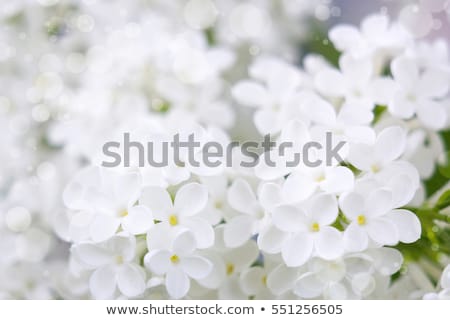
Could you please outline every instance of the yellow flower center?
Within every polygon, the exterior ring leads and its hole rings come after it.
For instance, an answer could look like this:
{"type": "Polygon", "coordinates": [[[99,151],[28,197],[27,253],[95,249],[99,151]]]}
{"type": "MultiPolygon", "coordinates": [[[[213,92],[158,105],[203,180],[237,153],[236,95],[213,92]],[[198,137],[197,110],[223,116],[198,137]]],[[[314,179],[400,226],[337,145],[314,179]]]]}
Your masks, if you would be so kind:
{"type": "Polygon", "coordinates": [[[216,201],[214,205],[216,209],[221,209],[223,207],[223,203],[220,201],[216,201]]]}
{"type": "Polygon", "coordinates": [[[311,227],[311,231],[316,232],[320,231],[320,225],[316,222],[312,224],[311,227]]]}
{"type": "Polygon", "coordinates": [[[176,160],[175,165],[180,168],[184,168],[186,166],[185,162],[184,162],[180,160],[178,161],[177,162],[176,160]]]}
{"type": "Polygon", "coordinates": [[[233,274],[234,270],[234,268],[235,268],[233,264],[229,263],[228,265],[227,263],[226,270],[226,274],[229,275],[233,274]]]}
{"type": "Polygon", "coordinates": [[[357,221],[358,225],[364,225],[366,223],[366,219],[364,215],[360,215],[357,217],[357,221]]]}
{"type": "Polygon", "coordinates": [[[169,216],[169,220],[168,220],[170,225],[173,226],[179,225],[178,224],[178,219],[176,215],[173,214],[169,216]]]}
{"type": "Polygon", "coordinates": [[[265,287],[267,284],[267,277],[265,274],[262,278],[262,282],[265,287]]]}
{"type": "Polygon", "coordinates": [[[170,257],[170,261],[174,264],[177,264],[179,261],[179,257],[177,255],[173,255],[170,257]]]}
{"type": "Polygon", "coordinates": [[[123,264],[124,261],[123,256],[119,255],[117,256],[116,257],[116,263],[119,264],[123,264]]]}
{"type": "Polygon", "coordinates": [[[374,165],[371,166],[371,171],[374,173],[376,173],[380,171],[380,167],[379,166],[374,164],[374,165]]]}
{"type": "Polygon", "coordinates": [[[119,212],[119,217],[126,217],[128,215],[128,211],[126,209],[124,210],[119,212]]]}
{"type": "Polygon", "coordinates": [[[322,173],[320,176],[316,177],[315,181],[316,179],[316,183],[317,181],[319,183],[325,180],[325,177],[322,173]]]}

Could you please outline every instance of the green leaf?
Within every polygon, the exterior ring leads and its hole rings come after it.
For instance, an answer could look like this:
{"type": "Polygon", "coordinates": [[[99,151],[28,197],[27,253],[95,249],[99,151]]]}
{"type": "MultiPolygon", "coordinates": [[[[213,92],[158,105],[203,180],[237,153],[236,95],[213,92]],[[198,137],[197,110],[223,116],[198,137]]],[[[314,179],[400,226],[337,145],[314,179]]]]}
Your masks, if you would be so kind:
{"type": "Polygon", "coordinates": [[[374,114],[374,118],[372,122],[374,124],[378,122],[387,109],[387,107],[382,105],[376,105],[373,112],[374,114]]]}
{"type": "Polygon", "coordinates": [[[313,52],[323,57],[330,63],[334,66],[338,68],[338,64],[341,53],[335,48],[333,44],[327,36],[327,30],[323,28],[323,26],[313,19],[310,24],[311,29],[308,33],[308,37],[305,42],[301,46],[301,51],[303,55],[313,52]]]}
{"type": "Polygon", "coordinates": [[[448,190],[446,190],[439,198],[436,204],[436,208],[440,210],[441,210],[450,206],[450,189],[448,190]]]}
{"type": "Polygon", "coordinates": [[[446,154],[446,163],[443,165],[439,165],[437,169],[434,173],[432,177],[431,177],[425,181],[425,187],[426,193],[428,197],[432,195],[437,191],[441,189],[446,184],[447,184],[450,178],[450,130],[447,130],[439,133],[443,141],[446,154]]]}

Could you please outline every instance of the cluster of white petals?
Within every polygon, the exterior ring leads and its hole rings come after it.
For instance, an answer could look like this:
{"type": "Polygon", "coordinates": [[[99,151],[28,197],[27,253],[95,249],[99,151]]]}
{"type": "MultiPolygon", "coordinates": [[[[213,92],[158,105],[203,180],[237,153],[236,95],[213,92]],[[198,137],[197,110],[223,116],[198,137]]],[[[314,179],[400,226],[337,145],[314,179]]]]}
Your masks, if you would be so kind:
{"type": "MultiPolygon", "coordinates": [[[[427,284],[410,285],[422,264],[406,264],[402,248],[421,239],[423,224],[415,209],[425,204],[425,180],[433,175],[446,150],[440,132],[450,129],[450,61],[447,42],[419,40],[404,25],[381,14],[365,17],[360,26],[338,25],[329,30],[329,41],[340,53],[336,66],[311,51],[300,60],[297,43],[306,41],[310,16],[321,19],[321,12],[330,12],[326,1],[265,1],[209,0],[131,2],[87,1],[54,1],[15,1],[1,9],[0,18],[6,27],[0,30],[0,80],[5,90],[0,94],[0,122],[2,126],[0,163],[0,298],[185,299],[322,299],[450,298],[450,267],[445,268],[438,287],[427,284]],[[233,164],[214,167],[190,165],[187,153],[161,167],[140,164],[140,155],[131,152],[129,164],[108,168],[101,165],[105,160],[103,145],[109,141],[120,141],[126,132],[136,141],[168,142],[177,133],[183,140],[192,134],[201,145],[214,141],[225,147],[233,140],[245,141],[270,134],[278,145],[287,142],[299,147],[310,141],[337,146],[342,142],[341,160],[312,167],[302,163],[292,167],[285,164],[294,154],[278,155],[275,149],[260,154],[255,168],[244,167],[239,160],[248,157],[237,147],[232,150],[233,164]],[[267,165],[267,158],[274,159],[275,166],[267,165]]],[[[321,149],[313,158],[323,161],[329,156],[321,149]]],[[[156,158],[163,156],[163,150],[155,150],[156,158]]]]}

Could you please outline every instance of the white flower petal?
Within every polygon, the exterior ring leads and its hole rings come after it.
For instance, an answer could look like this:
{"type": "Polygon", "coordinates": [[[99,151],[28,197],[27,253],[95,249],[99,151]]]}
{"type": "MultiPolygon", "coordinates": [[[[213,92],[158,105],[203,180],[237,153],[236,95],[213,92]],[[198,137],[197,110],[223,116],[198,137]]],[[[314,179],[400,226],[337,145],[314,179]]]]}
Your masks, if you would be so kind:
{"type": "Polygon", "coordinates": [[[281,188],[278,184],[274,183],[263,183],[260,188],[258,194],[258,198],[263,208],[269,211],[271,210],[282,202],[281,188]]]}
{"type": "Polygon", "coordinates": [[[352,85],[358,88],[362,86],[367,85],[372,75],[373,71],[373,63],[370,59],[364,58],[355,58],[349,54],[345,54],[340,56],[339,63],[340,69],[347,79],[351,79],[352,85]]]}
{"type": "Polygon", "coordinates": [[[385,128],[378,136],[375,146],[375,152],[378,158],[383,160],[386,163],[394,160],[398,158],[404,152],[406,145],[406,133],[404,129],[397,126],[385,128]]]}
{"type": "Polygon", "coordinates": [[[146,241],[147,243],[147,247],[149,251],[156,249],[169,249],[173,238],[176,233],[177,229],[172,227],[167,223],[160,223],[153,225],[147,233],[146,241]]]}
{"type": "Polygon", "coordinates": [[[315,81],[315,85],[320,92],[326,95],[331,96],[344,96],[346,92],[346,81],[342,74],[336,70],[332,69],[324,69],[317,74],[314,80],[315,81]]]}
{"type": "Polygon", "coordinates": [[[246,106],[255,107],[260,107],[264,105],[268,101],[268,97],[267,90],[262,85],[258,83],[253,81],[244,80],[239,82],[232,88],[231,93],[234,98],[241,104],[246,106]]]}
{"type": "Polygon", "coordinates": [[[367,232],[362,227],[358,226],[356,222],[352,222],[345,230],[343,236],[344,246],[346,251],[353,252],[360,252],[365,250],[368,246],[368,239],[367,232]]]}
{"type": "Polygon", "coordinates": [[[257,239],[258,247],[263,251],[267,253],[271,254],[280,253],[282,245],[287,236],[286,233],[280,230],[274,226],[270,224],[261,230],[259,234],[257,239]]]}
{"type": "Polygon", "coordinates": [[[64,205],[70,209],[81,209],[83,206],[83,192],[84,190],[82,185],[77,181],[71,181],[65,188],[63,194],[63,199],[64,205]]]}
{"type": "Polygon", "coordinates": [[[343,255],[344,249],[344,243],[342,235],[338,230],[332,227],[324,226],[326,227],[321,227],[319,234],[314,243],[315,244],[316,254],[320,257],[329,260],[338,258],[343,255]]]}
{"type": "Polygon", "coordinates": [[[119,227],[120,223],[120,219],[117,217],[113,217],[109,215],[103,214],[97,214],[93,219],[90,226],[89,231],[90,229],[90,235],[93,241],[97,242],[101,242],[111,238],[115,234],[119,227]]]}
{"type": "Polygon", "coordinates": [[[339,111],[338,118],[337,120],[347,125],[369,125],[373,119],[373,114],[372,110],[365,109],[357,105],[348,104],[344,104],[339,111]]]}
{"type": "Polygon", "coordinates": [[[288,267],[295,267],[303,265],[311,256],[313,249],[314,243],[312,238],[309,233],[303,232],[305,233],[299,233],[287,239],[283,245],[282,250],[282,255],[283,259],[288,267]]]}
{"type": "Polygon", "coordinates": [[[418,92],[420,96],[436,98],[444,97],[447,93],[449,89],[449,73],[443,70],[436,68],[429,68],[423,73],[420,80],[420,84],[418,87],[418,92]]]}
{"type": "Polygon", "coordinates": [[[302,201],[306,199],[312,195],[318,186],[318,182],[311,176],[299,172],[295,172],[288,176],[282,187],[283,198],[290,203],[297,203],[302,201]]]}
{"type": "Polygon", "coordinates": [[[167,291],[172,298],[177,299],[183,298],[188,292],[190,288],[190,281],[188,277],[181,269],[177,268],[173,268],[167,273],[165,282],[167,291]]]}
{"type": "Polygon", "coordinates": [[[399,239],[399,234],[397,229],[393,222],[385,218],[377,218],[367,223],[367,228],[369,237],[377,243],[381,245],[394,245],[398,243],[399,239]]]}
{"type": "Polygon", "coordinates": [[[369,171],[374,161],[373,151],[370,145],[363,144],[358,143],[351,145],[348,157],[349,162],[357,168],[364,171],[369,171]]]}
{"type": "Polygon", "coordinates": [[[197,279],[198,283],[204,287],[210,289],[218,289],[223,283],[226,276],[226,267],[223,258],[217,253],[210,251],[201,253],[212,263],[212,269],[210,273],[205,277],[201,279],[197,279]]]}
{"type": "Polygon", "coordinates": [[[254,241],[247,241],[246,243],[239,247],[229,251],[223,255],[224,260],[233,264],[235,268],[234,267],[234,272],[238,273],[244,269],[250,267],[250,265],[254,263],[258,256],[259,252],[257,245],[254,241]]]}
{"type": "Polygon", "coordinates": [[[350,191],[353,189],[354,183],[354,176],[351,170],[345,167],[340,166],[328,169],[326,172],[325,180],[321,183],[321,187],[324,191],[328,193],[339,194],[343,192],[350,191]]]}
{"type": "Polygon", "coordinates": [[[392,61],[391,66],[391,71],[394,77],[395,81],[401,85],[404,89],[409,90],[414,90],[415,87],[419,79],[419,72],[416,63],[412,60],[408,58],[402,56],[397,58],[392,61]]]}
{"type": "Polygon", "coordinates": [[[392,203],[392,207],[398,208],[407,205],[413,198],[418,188],[418,187],[414,182],[408,175],[404,174],[400,174],[395,176],[388,182],[386,186],[392,191],[392,196],[393,198],[392,203]]]}
{"type": "Polygon", "coordinates": [[[270,273],[267,278],[267,286],[273,294],[277,295],[281,295],[291,290],[298,276],[298,268],[290,268],[284,265],[285,264],[280,264],[279,266],[273,269],[270,273]]]}
{"type": "Polygon", "coordinates": [[[205,208],[208,200],[208,191],[206,187],[197,183],[190,183],[181,187],[178,191],[175,197],[174,203],[174,207],[177,212],[184,216],[192,216],[198,213],[205,208]]]}
{"type": "Polygon", "coordinates": [[[254,220],[251,216],[247,216],[241,215],[243,216],[238,216],[233,218],[225,224],[224,231],[224,241],[226,246],[230,248],[234,248],[240,246],[248,240],[253,234],[253,224],[254,220]]]}
{"type": "Polygon", "coordinates": [[[141,294],[145,291],[146,284],[145,283],[145,278],[143,272],[135,266],[130,264],[127,264],[122,266],[119,270],[117,277],[117,285],[122,294],[128,297],[133,297],[137,296],[141,294]]]}
{"type": "Polygon", "coordinates": [[[166,273],[168,271],[170,264],[170,260],[171,254],[169,251],[156,249],[157,250],[152,250],[147,253],[144,258],[144,264],[146,268],[158,275],[162,275],[166,273]]]}
{"type": "Polygon", "coordinates": [[[108,264],[113,261],[111,253],[102,247],[94,244],[86,243],[82,243],[72,247],[72,253],[84,263],[88,265],[93,267],[97,267],[108,264]]]}
{"type": "Polygon", "coordinates": [[[388,105],[392,98],[393,98],[396,87],[395,83],[392,79],[385,77],[381,77],[373,80],[370,85],[369,91],[372,98],[377,104],[382,105],[388,105]]]}
{"type": "Polygon", "coordinates": [[[370,193],[366,201],[365,210],[367,215],[371,217],[375,217],[383,215],[389,212],[392,207],[392,193],[387,189],[377,189],[370,193]]]}
{"type": "Polygon", "coordinates": [[[295,286],[293,291],[297,295],[302,298],[309,299],[317,297],[321,294],[324,288],[324,284],[313,272],[309,272],[304,274],[296,281],[295,286]]]}
{"type": "Polygon", "coordinates": [[[265,272],[264,272],[263,268],[257,266],[243,271],[240,277],[240,281],[242,289],[248,296],[255,295],[264,290],[265,285],[264,284],[264,280],[266,276],[265,272]]]}
{"type": "Polygon", "coordinates": [[[360,194],[353,192],[342,195],[339,199],[339,205],[344,214],[349,218],[349,219],[354,220],[361,214],[362,214],[365,206],[365,202],[363,197],[360,194]]]}
{"type": "Polygon", "coordinates": [[[255,208],[255,204],[257,203],[256,197],[253,191],[248,183],[244,180],[239,178],[240,179],[235,180],[229,189],[227,194],[227,198],[230,206],[241,213],[250,214],[254,213],[255,208]]]}
{"type": "Polygon", "coordinates": [[[128,211],[128,215],[122,219],[122,226],[124,230],[134,235],[146,233],[151,227],[154,223],[153,216],[148,208],[144,206],[140,205],[132,207],[128,211]]]}
{"type": "Polygon", "coordinates": [[[361,30],[365,37],[375,39],[386,32],[388,28],[389,20],[387,15],[381,14],[371,14],[363,19],[361,26],[361,30]]]}
{"type": "Polygon", "coordinates": [[[360,295],[364,297],[369,295],[375,290],[376,284],[375,280],[371,274],[367,272],[363,272],[356,274],[351,280],[351,285],[354,292],[358,295],[360,295]]]}
{"type": "Polygon", "coordinates": [[[382,275],[386,276],[390,276],[399,271],[402,265],[403,261],[403,257],[401,253],[397,250],[392,248],[383,247],[374,250],[371,252],[374,257],[374,266],[382,275]]]}
{"type": "Polygon", "coordinates": [[[194,256],[190,257],[185,257],[180,261],[180,265],[184,272],[190,277],[194,279],[202,279],[208,276],[208,275],[212,270],[213,266],[211,262],[207,259],[203,257],[199,256],[194,256]]]}
{"type": "Polygon", "coordinates": [[[186,230],[184,230],[179,233],[176,236],[173,243],[173,252],[178,255],[183,256],[191,254],[197,247],[197,245],[194,234],[190,231],[186,230]]]}
{"type": "Polygon", "coordinates": [[[334,195],[326,194],[320,194],[313,197],[310,201],[308,211],[308,217],[315,222],[317,222],[321,225],[327,225],[331,224],[336,220],[338,213],[338,206],[336,198],[334,195]]]}
{"type": "Polygon", "coordinates": [[[326,288],[325,289],[323,294],[325,299],[332,300],[344,300],[348,298],[347,288],[343,284],[339,283],[332,283],[326,288]]]}
{"type": "Polygon", "coordinates": [[[140,174],[133,172],[129,172],[118,176],[117,180],[115,184],[115,195],[116,199],[115,200],[127,206],[127,207],[132,205],[136,202],[139,197],[141,190],[141,178],[140,174]]]}
{"type": "Polygon", "coordinates": [[[123,233],[122,233],[112,238],[106,242],[106,246],[108,250],[116,255],[120,255],[125,261],[129,261],[133,259],[135,255],[136,247],[136,238],[133,236],[129,236],[123,233]]]}
{"type": "Polygon", "coordinates": [[[288,232],[295,232],[302,231],[306,230],[307,221],[304,212],[300,209],[296,207],[287,205],[282,205],[275,208],[272,215],[273,223],[276,227],[283,231],[288,232]]]}
{"type": "Polygon", "coordinates": [[[396,227],[398,231],[399,236],[399,240],[404,243],[412,243],[416,241],[420,238],[421,232],[421,226],[420,221],[416,215],[410,211],[402,209],[397,209],[399,210],[394,210],[389,213],[386,218],[393,222],[396,227]]]}
{"type": "Polygon", "coordinates": [[[172,201],[168,192],[164,189],[160,187],[155,187],[147,187],[143,189],[142,194],[139,200],[139,205],[144,205],[149,208],[152,212],[155,219],[162,221],[166,219],[168,215],[172,213],[173,209],[172,201]]]}
{"type": "Polygon", "coordinates": [[[407,119],[411,118],[414,114],[416,110],[416,103],[415,103],[409,99],[408,98],[403,92],[395,92],[393,96],[392,100],[388,105],[389,111],[395,116],[403,119],[407,119]]]}
{"type": "Polygon", "coordinates": [[[257,110],[254,114],[253,120],[256,128],[263,135],[270,134],[274,134],[280,131],[282,123],[281,115],[280,111],[275,111],[272,109],[265,109],[261,110],[257,110]]]}
{"type": "Polygon", "coordinates": [[[311,139],[308,126],[302,121],[296,119],[287,121],[287,123],[283,124],[283,129],[279,138],[279,142],[291,142],[295,146],[301,146],[306,143],[311,141],[311,139]]]}
{"type": "Polygon", "coordinates": [[[82,241],[90,239],[89,231],[91,222],[95,215],[88,211],[81,211],[74,214],[70,219],[69,233],[71,241],[78,243],[82,241]]]}
{"type": "Polygon", "coordinates": [[[182,225],[190,230],[193,234],[195,238],[196,244],[197,242],[197,247],[201,249],[210,247],[214,241],[214,230],[209,222],[202,218],[192,217],[187,218],[189,219],[182,219],[181,221],[182,225]]]}
{"type": "Polygon", "coordinates": [[[336,120],[336,113],[334,107],[328,102],[318,97],[314,96],[309,99],[304,103],[310,106],[314,106],[313,108],[311,107],[308,111],[308,115],[312,121],[318,123],[327,125],[331,125],[335,124],[336,120]]]}
{"type": "Polygon", "coordinates": [[[287,161],[291,161],[292,159],[287,158],[287,153],[284,157],[279,155],[279,153],[272,150],[273,151],[265,152],[259,156],[257,164],[255,168],[255,175],[259,178],[263,180],[274,180],[282,177],[291,172],[293,168],[290,168],[286,165],[287,161]]]}
{"type": "Polygon", "coordinates": [[[417,110],[417,115],[420,121],[427,127],[436,130],[442,129],[446,126],[448,117],[447,112],[444,106],[440,102],[436,102],[431,100],[427,100],[425,101],[421,101],[417,110]]]}
{"type": "Polygon", "coordinates": [[[335,47],[341,51],[346,51],[350,49],[360,42],[362,38],[360,32],[357,28],[352,25],[341,24],[333,27],[329,33],[329,38],[333,43],[335,47]]]}
{"type": "Polygon", "coordinates": [[[116,276],[114,270],[112,266],[104,266],[94,271],[89,280],[89,287],[93,297],[96,299],[109,299],[113,297],[116,287],[116,276]]]}

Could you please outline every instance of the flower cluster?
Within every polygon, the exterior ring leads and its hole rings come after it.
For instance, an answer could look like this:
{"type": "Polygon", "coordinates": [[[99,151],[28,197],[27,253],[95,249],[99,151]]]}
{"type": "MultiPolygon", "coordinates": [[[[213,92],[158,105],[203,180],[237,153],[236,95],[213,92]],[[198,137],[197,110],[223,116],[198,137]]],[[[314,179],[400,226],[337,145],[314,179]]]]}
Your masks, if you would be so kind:
{"type": "MultiPolygon", "coordinates": [[[[449,218],[450,192],[433,201],[425,184],[447,160],[443,133],[450,128],[450,62],[447,42],[419,40],[409,28],[381,13],[364,18],[360,26],[338,25],[330,29],[324,46],[336,53],[336,62],[310,51],[301,58],[296,44],[307,40],[307,19],[314,14],[319,20],[339,9],[323,1],[244,1],[207,0],[134,2],[125,5],[107,1],[82,1],[64,5],[52,0],[41,0],[42,6],[11,5],[0,14],[13,30],[2,31],[6,38],[0,60],[8,65],[10,96],[0,96],[0,122],[12,128],[0,140],[10,152],[1,155],[0,182],[1,199],[0,234],[1,241],[0,282],[1,297],[49,298],[140,299],[307,299],[416,298],[436,289],[429,284],[410,287],[412,274],[432,269],[435,276],[448,261],[449,218]],[[202,145],[212,140],[222,145],[269,135],[279,144],[288,142],[297,148],[309,142],[325,143],[331,134],[333,147],[343,143],[340,161],[324,162],[317,166],[285,166],[293,154],[271,149],[259,154],[255,168],[244,167],[239,160],[250,156],[237,147],[232,149],[232,166],[190,166],[185,153],[164,167],[140,166],[139,154],[130,154],[129,164],[107,169],[101,165],[105,155],[102,146],[108,141],[119,140],[125,131],[139,141],[169,141],[176,133],[185,138],[193,134],[202,145]],[[10,38],[30,10],[35,23],[46,26],[46,34],[31,27],[16,45],[10,38]],[[40,59],[26,54],[31,41],[37,41],[40,59]],[[429,239],[433,267],[425,256],[429,239]],[[269,157],[276,165],[267,165],[269,157]]],[[[429,293],[424,298],[449,297],[450,267],[445,268],[437,294],[429,293]]],[[[312,158],[322,161],[329,156],[319,148],[312,158]]]]}

